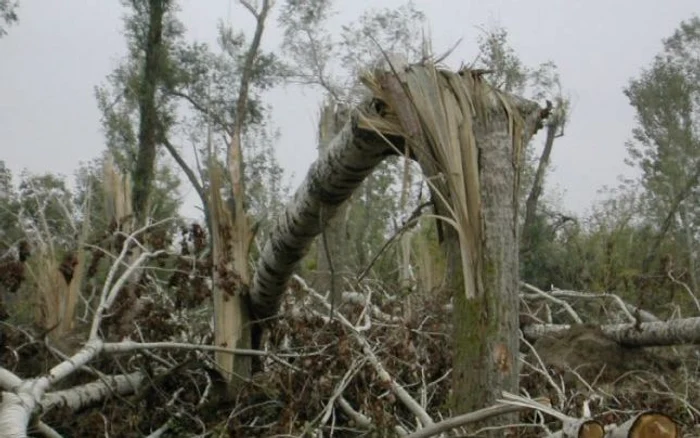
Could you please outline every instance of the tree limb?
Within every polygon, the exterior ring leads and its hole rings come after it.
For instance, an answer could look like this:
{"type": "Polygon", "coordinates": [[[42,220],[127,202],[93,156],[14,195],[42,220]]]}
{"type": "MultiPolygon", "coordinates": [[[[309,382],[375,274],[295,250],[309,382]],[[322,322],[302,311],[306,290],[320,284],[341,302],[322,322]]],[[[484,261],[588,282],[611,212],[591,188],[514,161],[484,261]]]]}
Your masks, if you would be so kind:
{"type": "MultiPolygon", "coordinates": [[[[700,343],[700,317],[665,321],[645,322],[638,324],[622,324],[602,325],[601,329],[609,337],[621,345],[628,346],[648,347],[655,346],[665,346],[685,344],[695,344],[700,343]]],[[[535,324],[522,327],[525,337],[531,341],[544,336],[562,333],[570,329],[572,325],[542,324],[535,324]]]]}

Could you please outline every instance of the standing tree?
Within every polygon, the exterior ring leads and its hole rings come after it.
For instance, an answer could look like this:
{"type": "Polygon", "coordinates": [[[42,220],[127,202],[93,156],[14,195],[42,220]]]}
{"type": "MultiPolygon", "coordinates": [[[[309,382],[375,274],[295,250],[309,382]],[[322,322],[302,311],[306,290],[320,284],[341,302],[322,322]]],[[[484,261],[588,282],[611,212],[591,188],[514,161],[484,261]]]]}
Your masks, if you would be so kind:
{"type": "Polygon", "coordinates": [[[172,6],[170,0],[149,0],[133,2],[135,10],[143,17],[147,17],[147,25],[133,28],[132,30],[142,44],[141,49],[143,53],[142,76],[138,84],[138,104],[139,110],[138,149],[133,172],[133,208],[138,222],[143,223],[148,216],[149,208],[149,198],[151,193],[155,170],[157,147],[159,143],[159,133],[163,128],[159,117],[156,96],[159,85],[163,80],[167,59],[167,52],[164,48],[164,29],[166,12],[172,6]]]}
{"type": "Polygon", "coordinates": [[[641,181],[649,215],[656,225],[656,237],[648,248],[642,267],[642,272],[647,272],[658,255],[662,242],[669,233],[686,247],[681,262],[687,269],[692,289],[697,292],[698,286],[696,254],[698,246],[696,234],[691,231],[700,223],[700,210],[697,206],[700,199],[700,72],[700,18],[696,17],[687,22],[683,22],[673,36],[665,40],[663,52],[655,58],[651,66],[643,71],[639,78],[631,80],[625,92],[635,110],[639,126],[633,130],[634,141],[627,144],[630,157],[629,163],[642,171],[641,181]]]}

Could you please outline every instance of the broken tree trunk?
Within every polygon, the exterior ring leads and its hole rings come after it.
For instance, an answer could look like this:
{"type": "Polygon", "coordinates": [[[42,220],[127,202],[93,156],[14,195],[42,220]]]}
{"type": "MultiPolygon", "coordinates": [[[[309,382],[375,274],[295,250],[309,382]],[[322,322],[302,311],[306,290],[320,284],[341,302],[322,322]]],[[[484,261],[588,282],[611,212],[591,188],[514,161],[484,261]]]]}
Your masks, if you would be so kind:
{"type": "MultiPolygon", "coordinates": [[[[316,244],[316,271],[312,286],[323,293],[331,292],[331,303],[340,304],[340,295],[343,284],[343,279],[349,277],[350,252],[347,247],[348,243],[347,234],[347,215],[350,202],[345,202],[338,207],[335,217],[325,218],[322,210],[320,219],[323,223],[323,232],[316,244]]],[[[328,102],[321,110],[319,124],[319,155],[323,154],[328,147],[331,141],[342,128],[347,121],[348,115],[346,109],[340,105],[328,102]]]]}
{"type": "Polygon", "coordinates": [[[304,181],[295,194],[293,200],[278,219],[260,256],[251,289],[251,305],[255,317],[260,319],[273,316],[277,313],[281,299],[291,275],[315,238],[321,231],[320,215],[322,208],[324,218],[332,218],[339,206],[351,196],[354,191],[381,161],[393,153],[392,149],[376,135],[358,126],[359,112],[354,112],[340,132],[334,137],[321,157],[313,163],[304,181]]]}
{"type": "MultiPolygon", "coordinates": [[[[603,332],[609,337],[621,345],[646,347],[678,345],[683,344],[695,344],[700,343],[700,317],[696,317],[668,321],[646,322],[638,324],[616,324],[599,326],[603,332]]],[[[533,341],[543,336],[560,334],[569,330],[575,326],[562,324],[534,324],[522,327],[523,333],[527,339],[533,341]]]]}
{"type": "MultiPolygon", "coordinates": [[[[212,237],[212,250],[213,272],[212,292],[214,312],[214,344],[218,347],[247,349],[251,347],[252,340],[248,308],[243,292],[248,282],[247,256],[250,242],[247,214],[236,220],[221,198],[221,177],[220,172],[211,159],[210,167],[211,177],[209,200],[212,237]]],[[[252,362],[250,357],[223,352],[215,352],[215,361],[218,368],[228,383],[229,395],[233,395],[238,383],[249,377],[252,371],[252,362]]]]}
{"type": "Polygon", "coordinates": [[[518,384],[518,253],[517,210],[520,166],[523,147],[535,131],[544,113],[537,104],[502,94],[485,83],[479,74],[466,70],[456,73],[437,69],[430,65],[415,65],[398,71],[376,71],[362,79],[375,96],[372,104],[360,107],[330,144],[327,151],[313,164],[304,182],[274,228],[259,260],[251,291],[252,310],[257,318],[271,317],[277,312],[287,281],[313,239],[321,230],[320,216],[330,218],[370,172],[388,155],[401,152],[418,161],[430,185],[441,223],[446,224],[445,242],[452,269],[450,285],[455,295],[454,408],[457,413],[469,412],[494,403],[503,390],[516,391],[518,384]]]}

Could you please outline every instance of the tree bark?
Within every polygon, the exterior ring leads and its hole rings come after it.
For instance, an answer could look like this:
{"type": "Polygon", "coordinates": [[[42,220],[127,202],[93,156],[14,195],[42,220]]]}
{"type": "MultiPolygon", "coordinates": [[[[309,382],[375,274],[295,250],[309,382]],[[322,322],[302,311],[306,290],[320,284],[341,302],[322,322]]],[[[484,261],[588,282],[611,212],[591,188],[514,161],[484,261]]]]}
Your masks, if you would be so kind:
{"type": "MultiPolygon", "coordinates": [[[[490,112],[488,124],[475,123],[474,135],[480,155],[478,164],[482,207],[482,241],[474,276],[482,280],[477,283],[476,292],[472,297],[463,291],[463,276],[456,233],[452,227],[446,228],[446,237],[448,261],[448,278],[452,279],[451,287],[455,290],[454,294],[453,407],[457,413],[471,412],[495,403],[503,391],[517,393],[518,387],[517,355],[518,347],[517,329],[518,325],[518,247],[516,179],[518,170],[513,160],[513,138],[507,115],[502,109],[490,112]]],[[[505,421],[501,417],[495,421],[505,421]]]]}
{"type": "MultiPolygon", "coordinates": [[[[322,208],[324,217],[329,218],[333,217],[338,209],[380,162],[393,153],[389,145],[373,133],[358,127],[358,113],[354,112],[346,124],[330,143],[327,149],[311,167],[304,181],[295,194],[293,200],[278,219],[261,253],[251,288],[251,304],[254,316],[260,319],[274,316],[277,312],[289,278],[296,268],[316,236],[321,232],[320,214],[322,208]]],[[[402,140],[397,138],[395,143],[402,140]]]]}
{"type": "MultiPolygon", "coordinates": [[[[314,288],[324,293],[331,290],[333,303],[339,304],[342,281],[349,273],[349,252],[347,246],[347,214],[349,207],[349,200],[338,207],[334,217],[325,217],[322,210],[320,219],[323,223],[323,232],[316,244],[317,254],[316,273],[313,284],[314,288]]],[[[331,104],[326,104],[321,111],[319,125],[319,156],[328,148],[331,141],[347,121],[348,117],[347,109],[331,104]]]]}
{"type": "MultiPolygon", "coordinates": [[[[700,317],[690,318],[666,321],[648,322],[637,324],[616,324],[600,326],[603,332],[618,343],[625,346],[638,347],[667,346],[685,344],[695,344],[700,343],[700,317]]],[[[572,325],[542,324],[535,324],[521,327],[526,338],[532,341],[543,336],[560,334],[570,329],[572,325]]]]}
{"type": "Polygon", "coordinates": [[[139,97],[139,109],[140,115],[137,159],[133,173],[133,209],[140,224],[148,215],[148,206],[155,166],[159,124],[156,102],[156,95],[157,85],[160,80],[163,51],[162,47],[163,25],[164,14],[169,0],[148,0],[149,25],[145,51],[145,62],[139,97]]]}

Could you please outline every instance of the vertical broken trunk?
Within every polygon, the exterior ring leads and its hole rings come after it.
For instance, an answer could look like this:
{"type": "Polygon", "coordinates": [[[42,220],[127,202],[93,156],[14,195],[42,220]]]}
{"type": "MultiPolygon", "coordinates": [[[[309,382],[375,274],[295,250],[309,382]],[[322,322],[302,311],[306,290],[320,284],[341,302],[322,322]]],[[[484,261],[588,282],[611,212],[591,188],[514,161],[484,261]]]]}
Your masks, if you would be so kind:
{"type": "MultiPolygon", "coordinates": [[[[449,286],[454,296],[453,375],[453,407],[457,413],[465,413],[493,404],[504,391],[517,392],[518,386],[518,210],[519,178],[523,145],[529,140],[541,115],[539,105],[502,94],[485,83],[479,74],[466,71],[455,73],[414,67],[400,74],[379,76],[374,91],[390,104],[407,136],[411,150],[431,183],[431,189],[444,230],[444,245],[447,253],[449,286]]],[[[499,417],[491,424],[502,424],[511,420],[499,417]]]]}
{"type": "MultiPolygon", "coordinates": [[[[516,185],[518,170],[514,152],[515,148],[511,124],[505,110],[493,109],[490,113],[488,123],[475,123],[474,135],[479,154],[478,168],[482,211],[481,216],[482,237],[479,245],[474,277],[478,278],[475,293],[470,295],[456,279],[460,279],[460,250],[454,245],[453,230],[447,229],[446,236],[448,259],[455,292],[454,299],[453,402],[456,412],[465,413],[493,404],[501,395],[501,391],[518,392],[518,369],[517,364],[518,342],[518,271],[517,194],[516,185]]],[[[500,418],[493,421],[508,421],[500,418]]]]}
{"type": "MultiPolygon", "coordinates": [[[[219,169],[210,161],[211,177],[209,199],[212,236],[212,292],[214,312],[214,342],[216,346],[227,348],[249,349],[251,345],[250,318],[248,312],[247,301],[244,297],[245,285],[249,284],[249,272],[247,264],[247,256],[250,241],[247,234],[240,233],[249,229],[240,227],[241,222],[247,225],[247,216],[236,221],[231,211],[221,198],[221,175],[219,169]]],[[[215,352],[215,363],[227,382],[230,396],[237,389],[238,383],[250,376],[252,364],[249,356],[239,356],[224,352],[215,352]]]]}

